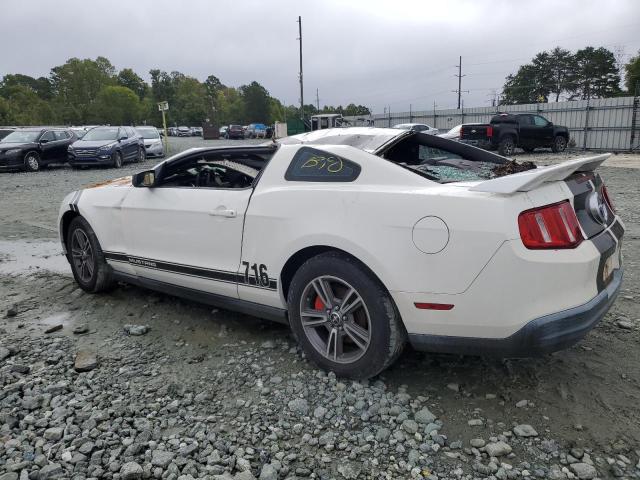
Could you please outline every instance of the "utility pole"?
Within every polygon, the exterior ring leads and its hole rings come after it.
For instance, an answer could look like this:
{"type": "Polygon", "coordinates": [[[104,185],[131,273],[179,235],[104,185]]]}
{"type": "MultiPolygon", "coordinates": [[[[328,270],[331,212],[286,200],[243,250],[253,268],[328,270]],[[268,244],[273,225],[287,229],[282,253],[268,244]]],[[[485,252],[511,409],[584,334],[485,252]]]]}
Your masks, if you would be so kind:
{"type": "Polygon", "coordinates": [[[413,118],[412,113],[412,104],[410,104],[409,107],[409,123],[412,123],[413,118]]]}
{"type": "MultiPolygon", "coordinates": [[[[458,74],[453,76],[458,77],[458,88],[459,89],[452,91],[457,93],[458,95],[458,104],[457,108],[460,109],[461,107],[461,96],[462,92],[461,87],[461,78],[467,75],[462,75],[462,58],[460,55],[459,60],[459,64],[455,66],[458,68],[458,74]]],[[[464,92],[468,93],[468,90],[464,92]]]]}
{"type": "Polygon", "coordinates": [[[319,93],[319,92],[317,87],[316,92],[316,103],[318,114],[320,111],[319,93]]]}
{"type": "Polygon", "coordinates": [[[300,94],[300,115],[302,120],[304,121],[304,107],[303,84],[303,69],[302,38],[302,25],[301,16],[298,17],[299,29],[299,38],[298,36],[299,44],[299,72],[300,94]]]}

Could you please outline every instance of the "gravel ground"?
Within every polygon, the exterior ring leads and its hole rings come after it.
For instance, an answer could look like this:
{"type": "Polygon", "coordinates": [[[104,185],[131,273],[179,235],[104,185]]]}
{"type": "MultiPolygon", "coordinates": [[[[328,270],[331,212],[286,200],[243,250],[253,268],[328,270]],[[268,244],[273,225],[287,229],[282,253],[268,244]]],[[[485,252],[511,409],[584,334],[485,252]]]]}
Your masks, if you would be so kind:
{"type": "MultiPolygon", "coordinates": [[[[626,268],[623,292],[609,314],[578,346],[547,357],[515,361],[406,352],[394,366],[370,382],[346,382],[316,369],[306,361],[284,326],[128,286],[119,287],[109,294],[89,295],[77,288],[59,251],[55,227],[58,205],[65,194],[85,184],[137,172],[154,163],[127,165],[122,169],[74,170],[56,167],[36,174],[0,173],[0,317],[4,317],[0,329],[0,480],[71,478],[263,479],[326,478],[348,479],[445,478],[460,479],[483,478],[640,478],[640,287],[638,281],[640,226],[640,156],[614,156],[601,171],[627,227],[623,250],[626,268]]],[[[224,142],[172,138],[174,150],[224,142]]],[[[546,165],[557,160],[558,155],[538,154],[517,156],[546,165]]]]}

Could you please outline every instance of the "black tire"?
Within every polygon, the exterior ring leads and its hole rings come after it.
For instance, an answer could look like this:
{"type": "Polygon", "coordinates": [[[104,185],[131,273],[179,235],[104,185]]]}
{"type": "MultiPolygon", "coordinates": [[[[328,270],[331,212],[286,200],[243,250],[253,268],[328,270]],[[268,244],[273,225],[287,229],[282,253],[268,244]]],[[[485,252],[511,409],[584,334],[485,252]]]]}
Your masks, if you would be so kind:
{"type": "Polygon", "coordinates": [[[554,142],[552,146],[552,150],[554,153],[558,153],[562,152],[566,149],[567,143],[567,139],[563,136],[559,135],[554,138],[554,142]]]}
{"type": "Polygon", "coordinates": [[[357,379],[365,379],[375,376],[388,367],[400,354],[405,344],[406,334],[398,312],[389,294],[381,283],[357,260],[338,252],[328,252],[309,259],[296,271],[290,286],[287,299],[290,324],[295,337],[308,358],[322,369],[335,372],[338,376],[357,379]],[[336,283],[330,286],[335,303],[330,315],[324,308],[311,305],[323,304],[320,296],[312,286],[320,277],[336,283]],[[353,303],[360,305],[344,315],[339,310],[340,304],[339,297],[341,284],[346,292],[351,287],[361,302],[349,302],[349,295],[345,294],[343,306],[353,303]],[[337,356],[321,353],[323,337],[328,346],[334,338],[341,338],[340,355],[344,357],[337,361],[337,356]],[[318,318],[325,317],[324,323],[312,326],[308,323],[303,327],[301,311],[310,309],[319,313],[318,318]],[[360,347],[355,340],[353,327],[355,323],[368,337],[360,347]]]}
{"type": "Polygon", "coordinates": [[[510,156],[514,154],[515,148],[515,144],[513,136],[508,135],[503,138],[499,143],[498,152],[501,156],[510,156]]]}
{"type": "Polygon", "coordinates": [[[144,162],[146,159],[146,151],[144,147],[140,147],[139,150],[138,154],[136,158],[136,162],[144,162]]]}
{"type": "Polygon", "coordinates": [[[39,152],[32,151],[25,153],[24,160],[24,167],[25,171],[31,172],[35,172],[40,170],[42,166],[40,156],[38,153],[39,152]]]}
{"type": "Polygon", "coordinates": [[[112,167],[114,168],[118,168],[118,169],[122,167],[122,154],[117,151],[112,154],[112,167]]]}
{"type": "Polygon", "coordinates": [[[115,285],[112,268],[107,264],[99,242],[92,228],[83,217],[77,216],[70,223],[66,238],[67,256],[74,277],[79,286],[84,290],[91,293],[96,293],[109,290],[115,285]],[[88,240],[88,247],[82,248],[82,239],[88,240]],[[85,267],[81,266],[85,260],[85,267]]]}

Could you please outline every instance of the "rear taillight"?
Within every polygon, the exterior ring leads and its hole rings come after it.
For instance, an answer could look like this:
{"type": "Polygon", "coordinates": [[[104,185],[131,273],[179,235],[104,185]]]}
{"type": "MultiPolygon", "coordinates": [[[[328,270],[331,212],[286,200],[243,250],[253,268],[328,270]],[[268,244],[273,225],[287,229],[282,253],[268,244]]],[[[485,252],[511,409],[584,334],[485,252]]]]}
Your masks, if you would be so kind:
{"type": "Polygon", "coordinates": [[[601,191],[605,201],[613,213],[616,213],[616,211],[613,204],[607,188],[603,184],[601,191]]]}
{"type": "Polygon", "coordinates": [[[518,216],[518,225],[522,241],[527,249],[566,249],[575,248],[582,242],[583,238],[577,218],[570,202],[565,201],[525,211],[518,216]]]}
{"type": "Polygon", "coordinates": [[[488,126],[486,130],[486,136],[488,137],[492,137],[493,135],[493,128],[492,126],[488,126]]]}

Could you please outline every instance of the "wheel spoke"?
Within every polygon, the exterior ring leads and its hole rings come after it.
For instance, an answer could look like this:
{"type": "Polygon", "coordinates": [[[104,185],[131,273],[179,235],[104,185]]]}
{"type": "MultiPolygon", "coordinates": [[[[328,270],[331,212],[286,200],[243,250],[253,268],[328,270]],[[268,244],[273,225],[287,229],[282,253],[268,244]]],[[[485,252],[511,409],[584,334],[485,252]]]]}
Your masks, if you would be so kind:
{"type": "Polygon", "coordinates": [[[346,322],[344,325],[344,329],[346,333],[357,346],[362,350],[366,350],[368,346],[369,342],[369,335],[367,331],[359,325],[353,322],[346,322]]]}
{"type": "Polygon", "coordinates": [[[345,315],[351,312],[361,305],[362,301],[361,297],[358,294],[352,287],[345,296],[342,303],[340,310],[341,315],[345,315]]]}
{"type": "Polygon", "coordinates": [[[332,358],[335,362],[342,355],[343,349],[343,336],[336,328],[332,328],[329,334],[326,347],[326,358],[332,358]]]}
{"type": "Polygon", "coordinates": [[[91,260],[87,260],[85,263],[89,277],[92,277],[93,275],[94,268],[93,264],[91,260]]]}
{"type": "Polygon", "coordinates": [[[76,248],[72,248],[72,256],[77,258],[81,257],[82,253],[82,251],[80,249],[76,248]]]}
{"type": "Polygon", "coordinates": [[[303,326],[314,327],[326,324],[328,321],[327,315],[323,312],[316,311],[310,310],[305,310],[300,313],[303,326]]]}
{"type": "Polygon", "coordinates": [[[331,293],[331,289],[327,282],[321,278],[313,280],[313,285],[314,289],[322,302],[327,309],[332,308],[333,304],[333,296],[331,293]]]}

